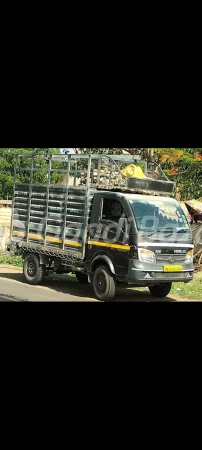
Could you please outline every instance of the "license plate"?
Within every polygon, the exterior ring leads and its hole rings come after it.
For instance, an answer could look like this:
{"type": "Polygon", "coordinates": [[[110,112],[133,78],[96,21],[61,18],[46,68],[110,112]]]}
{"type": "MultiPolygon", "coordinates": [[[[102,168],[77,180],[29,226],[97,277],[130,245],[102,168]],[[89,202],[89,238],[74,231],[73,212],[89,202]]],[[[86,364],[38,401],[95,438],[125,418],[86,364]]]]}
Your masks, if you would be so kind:
{"type": "Polygon", "coordinates": [[[182,272],[183,268],[182,266],[164,266],[164,272],[182,272]]]}

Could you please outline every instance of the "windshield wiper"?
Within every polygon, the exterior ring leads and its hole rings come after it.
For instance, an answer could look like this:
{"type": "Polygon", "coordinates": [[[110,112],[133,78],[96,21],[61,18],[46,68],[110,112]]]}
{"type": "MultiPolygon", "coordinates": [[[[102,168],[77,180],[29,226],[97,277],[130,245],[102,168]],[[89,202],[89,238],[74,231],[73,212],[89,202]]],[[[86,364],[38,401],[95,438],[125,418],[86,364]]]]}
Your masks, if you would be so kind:
{"type": "Polygon", "coordinates": [[[148,237],[149,237],[156,233],[158,233],[162,231],[159,229],[154,230],[152,233],[148,234],[150,235],[144,235],[148,237]]]}
{"type": "MultiPolygon", "coordinates": [[[[152,233],[146,236],[149,237],[150,237],[156,233],[160,233],[160,230],[157,230],[152,233]]],[[[173,232],[171,233],[165,236],[168,237],[169,237],[173,235],[173,232]]]]}

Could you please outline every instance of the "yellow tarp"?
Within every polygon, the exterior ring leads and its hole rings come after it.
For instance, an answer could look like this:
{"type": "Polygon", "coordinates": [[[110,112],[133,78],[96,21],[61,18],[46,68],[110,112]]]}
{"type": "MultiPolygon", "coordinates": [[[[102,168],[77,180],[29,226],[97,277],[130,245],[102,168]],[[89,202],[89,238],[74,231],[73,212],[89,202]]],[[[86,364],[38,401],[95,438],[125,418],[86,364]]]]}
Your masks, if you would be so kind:
{"type": "Polygon", "coordinates": [[[141,168],[133,164],[130,165],[126,167],[126,168],[122,170],[122,172],[125,176],[137,178],[147,178],[143,172],[141,168]]]}

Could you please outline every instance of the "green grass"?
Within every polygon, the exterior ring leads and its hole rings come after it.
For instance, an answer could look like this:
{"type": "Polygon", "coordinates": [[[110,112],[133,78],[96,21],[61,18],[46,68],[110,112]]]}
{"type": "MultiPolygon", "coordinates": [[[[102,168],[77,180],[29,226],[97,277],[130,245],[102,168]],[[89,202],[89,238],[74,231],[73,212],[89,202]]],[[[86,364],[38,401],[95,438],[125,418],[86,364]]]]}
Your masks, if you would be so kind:
{"type": "Polygon", "coordinates": [[[71,273],[65,274],[58,274],[54,273],[49,276],[52,278],[53,278],[63,281],[61,280],[67,281],[69,277],[72,281],[73,278],[76,282],[76,277],[75,275],[71,273]]]}
{"type": "Polygon", "coordinates": [[[19,256],[10,256],[0,255],[0,264],[7,264],[16,266],[21,267],[23,267],[23,261],[21,257],[19,256]]]}
{"type": "Polygon", "coordinates": [[[198,275],[197,273],[192,281],[186,284],[182,283],[174,283],[171,291],[171,295],[177,296],[177,297],[190,299],[197,300],[202,300],[202,272],[198,273],[198,275]]]}

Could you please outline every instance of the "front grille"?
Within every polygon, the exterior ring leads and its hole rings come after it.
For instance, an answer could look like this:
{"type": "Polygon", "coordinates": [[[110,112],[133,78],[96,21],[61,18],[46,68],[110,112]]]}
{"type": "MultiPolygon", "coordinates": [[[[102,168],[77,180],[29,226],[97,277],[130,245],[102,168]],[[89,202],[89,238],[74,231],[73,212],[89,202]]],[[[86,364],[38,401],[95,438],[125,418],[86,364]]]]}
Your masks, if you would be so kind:
{"type": "Polygon", "coordinates": [[[187,255],[175,255],[171,254],[173,255],[156,255],[156,259],[157,263],[160,262],[168,262],[172,263],[179,262],[185,262],[186,256],[187,255]]]}

